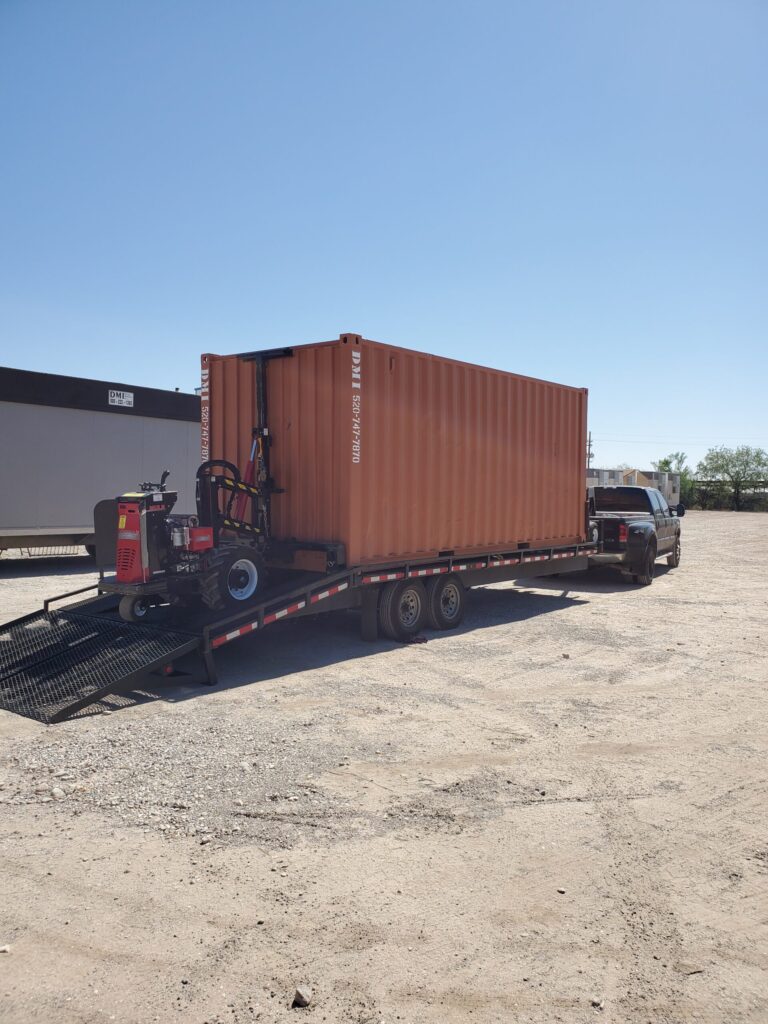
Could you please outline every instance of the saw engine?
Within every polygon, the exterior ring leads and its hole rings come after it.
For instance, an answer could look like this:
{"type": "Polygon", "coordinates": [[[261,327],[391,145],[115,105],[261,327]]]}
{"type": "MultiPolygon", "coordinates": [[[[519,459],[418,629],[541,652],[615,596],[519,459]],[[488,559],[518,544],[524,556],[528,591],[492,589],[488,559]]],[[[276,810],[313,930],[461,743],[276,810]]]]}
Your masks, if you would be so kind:
{"type": "Polygon", "coordinates": [[[213,527],[200,527],[198,517],[194,515],[172,515],[171,511],[177,499],[177,492],[165,490],[165,472],[160,484],[143,483],[140,491],[124,493],[117,500],[118,523],[116,561],[116,579],[117,583],[136,584],[148,583],[156,573],[172,570],[183,572],[199,568],[200,554],[213,548],[213,527]]]}
{"type": "Polygon", "coordinates": [[[103,579],[100,585],[103,591],[120,594],[120,616],[129,621],[141,621],[154,604],[191,605],[200,603],[212,609],[234,607],[252,598],[264,580],[263,558],[267,537],[267,520],[263,491],[257,486],[243,482],[236,467],[228,463],[209,461],[199,468],[197,478],[197,515],[173,514],[178,492],[165,489],[168,470],[163,473],[160,483],[143,483],[139,490],[122,493],[116,500],[116,522],[115,577],[103,579]],[[247,520],[243,515],[246,501],[252,512],[247,520]],[[240,499],[237,512],[233,506],[240,499]]]}

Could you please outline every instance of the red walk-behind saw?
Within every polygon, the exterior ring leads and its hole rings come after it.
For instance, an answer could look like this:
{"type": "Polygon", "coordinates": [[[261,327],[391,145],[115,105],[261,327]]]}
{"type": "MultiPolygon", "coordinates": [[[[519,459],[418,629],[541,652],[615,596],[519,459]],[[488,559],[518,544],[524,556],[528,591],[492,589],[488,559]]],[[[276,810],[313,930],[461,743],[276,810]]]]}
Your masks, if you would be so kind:
{"type": "Polygon", "coordinates": [[[233,608],[253,599],[264,583],[264,561],[269,539],[269,496],[273,485],[266,472],[256,473],[257,484],[244,482],[236,465],[222,460],[209,460],[199,467],[196,477],[196,515],[172,514],[178,494],[165,488],[168,471],[163,472],[160,484],[144,483],[139,491],[123,493],[112,504],[107,515],[96,515],[97,552],[114,537],[116,516],[115,576],[102,579],[101,590],[121,595],[119,611],[122,618],[132,622],[143,621],[154,604],[191,605],[199,602],[211,609],[233,608]]]}

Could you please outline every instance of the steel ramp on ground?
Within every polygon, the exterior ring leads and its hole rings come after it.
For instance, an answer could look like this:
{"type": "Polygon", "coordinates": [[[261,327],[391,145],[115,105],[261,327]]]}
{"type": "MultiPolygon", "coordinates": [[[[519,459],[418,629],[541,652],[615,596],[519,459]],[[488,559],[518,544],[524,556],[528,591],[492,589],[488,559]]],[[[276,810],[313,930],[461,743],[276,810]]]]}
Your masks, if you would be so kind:
{"type": "Polygon", "coordinates": [[[49,724],[59,721],[106,696],[132,690],[148,674],[200,646],[200,635],[140,624],[127,623],[117,618],[90,613],[81,608],[38,612],[0,626],[0,708],[49,724]]]}

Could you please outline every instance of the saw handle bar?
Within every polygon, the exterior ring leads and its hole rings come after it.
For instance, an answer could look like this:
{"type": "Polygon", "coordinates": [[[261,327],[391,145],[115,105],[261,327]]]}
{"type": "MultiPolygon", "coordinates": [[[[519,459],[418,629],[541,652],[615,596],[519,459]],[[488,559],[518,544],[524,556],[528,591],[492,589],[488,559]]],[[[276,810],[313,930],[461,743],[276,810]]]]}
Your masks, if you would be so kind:
{"type": "Polygon", "coordinates": [[[226,460],[220,459],[212,459],[203,462],[197,469],[196,476],[198,480],[204,475],[210,475],[209,470],[214,467],[220,467],[229,470],[232,474],[235,480],[239,481],[241,477],[239,469],[236,465],[226,460]]]}
{"type": "Polygon", "coordinates": [[[150,482],[143,482],[141,485],[141,490],[147,492],[157,491],[158,492],[163,492],[166,490],[165,486],[165,482],[170,474],[170,470],[166,469],[162,472],[159,484],[155,484],[150,482]]]}

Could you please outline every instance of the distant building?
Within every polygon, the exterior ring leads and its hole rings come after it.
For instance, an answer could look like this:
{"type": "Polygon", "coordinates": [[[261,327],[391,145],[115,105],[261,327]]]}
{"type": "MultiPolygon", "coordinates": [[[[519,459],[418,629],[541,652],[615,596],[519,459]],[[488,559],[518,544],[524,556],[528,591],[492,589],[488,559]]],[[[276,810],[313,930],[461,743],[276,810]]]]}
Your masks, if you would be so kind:
{"type": "Polygon", "coordinates": [[[624,485],[650,487],[656,488],[662,493],[669,504],[674,505],[680,503],[680,474],[678,473],[632,469],[600,469],[587,467],[587,486],[619,486],[624,485]]]}

